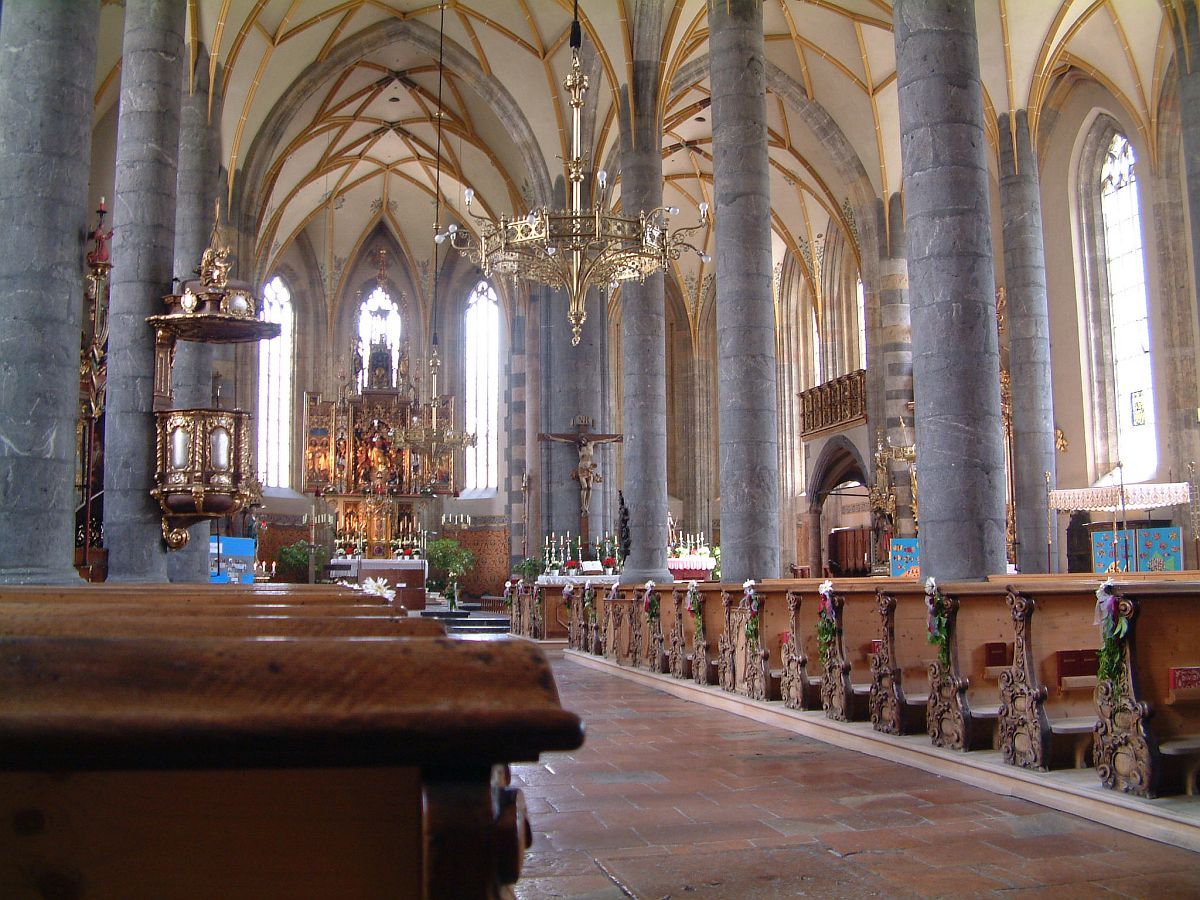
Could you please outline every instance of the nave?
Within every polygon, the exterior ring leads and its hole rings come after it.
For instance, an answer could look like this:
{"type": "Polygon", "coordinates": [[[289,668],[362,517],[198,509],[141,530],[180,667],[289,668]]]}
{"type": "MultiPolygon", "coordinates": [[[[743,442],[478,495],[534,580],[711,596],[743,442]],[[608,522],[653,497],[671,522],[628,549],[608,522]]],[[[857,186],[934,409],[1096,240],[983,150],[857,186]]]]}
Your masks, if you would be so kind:
{"type": "Polygon", "coordinates": [[[520,898],[687,898],[1054,896],[1180,897],[1200,895],[1200,859],[1197,855],[1021,800],[1006,797],[919,770],[845,750],[694,703],[557,657],[552,662],[563,706],[582,716],[588,738],[577,752],[544,754],[539,764],[513,767],[513,781],[523,788],[537,834],[515,891],[520,898]]]}

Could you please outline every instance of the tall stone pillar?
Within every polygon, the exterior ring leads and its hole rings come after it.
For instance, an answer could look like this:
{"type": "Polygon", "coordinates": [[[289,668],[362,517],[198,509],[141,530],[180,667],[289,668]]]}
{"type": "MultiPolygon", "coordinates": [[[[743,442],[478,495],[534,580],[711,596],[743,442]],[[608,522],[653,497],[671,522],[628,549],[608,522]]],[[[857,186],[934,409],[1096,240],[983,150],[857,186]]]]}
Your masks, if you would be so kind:
{"type": "MultiPolygon", "coordinates": [[[[591,291],[586,299],[587,319],[582,329],[580,343],[572,347],[568,311],[568,299],[565,291],[545,289],[543,311],[547,317],[545,355],[550,364],[542,372],[546,432],[560,434],[575,433],[575,417],[586,416],[592,419],[591,432],[602,429],[603,411],[600,384],[600,335],[605,326],[603,299],[597,291],[591,291]]],[[[550,441],[545,451],[548,455],[547,480],[544,487],[548,502],[548,530],[561,534],[568,531],[573,539],[579,536],[581,500],[579,483],[571,478],[578,465],[578,448],[572,444],[550,441]]],[[[590,538],[596,537],[594,512],[599,508],[598,490],[594,490],[589,508],[590,538]]],[[[601,466],[601,477],[607,478],[610,473],[601,466]]]]}
{"type": "Polygon", "coordinates": [[[79,581],[73,563],[76,496],[74,488],[76,422],[79,416],[79,374],[84,247],[80,237],[89,220],[87,206],[93,94],[99,0],[7,0],[0,25],[0,121],[7,125],[0,133],[0,345],[0,583],[53,583],[79,581]]]}
{"type": "Polygon", "coordinates": [[[1196,0],[1185,0],[1183,30],[1176,33],[1176,63],[1178,67],[1180,99],[1180,114],[1186,176],[1188,212],[1192,226],[1190,230],[1192,251],[1193,284],[1197,293],[1194,301],[1200,310],[1200,196],[1200,15],[1196,0]]]}
{"type": "MultiPolygon", "coordinates": [[[[621,288],[624,459],[623,490],[629,513],[631,548],[623,569],[623,581],[673,581],[666,564],[667,525],[666,352],[664,275],[657,271],[640,283],[627,281],[621,288]]],[[[662,206],[661,122],[658,113],[658,74],[661,12],[656,3],[639,0],[635,19],[633,81],[630,91],[622,91],[622,168],[621,177],[622,209],[627,216],[662,206]]]]}
{"type": "Polygon", "coordinates": [[[110,581],[152,582],[167,581],[166,551],[161,532],[161,514],[150,494],[155,475],[155,421],[152,409],[154,348],[152,332],[144,318],[162,310],[161,297],[170,292],[174,251],[180,103],[185,5],[175,0],[127,0],[117,141],[105,463],[105,535],[110,581]]]}
{"type": "Polygon", "coordinates": [[[921,566],[924,573],[943,579],[972,579],[1006,571],[1005,473],[995,312],[995,286],[989,211],[988,176],[974,4],[960,0],[897,0],[893,7],[911,305],[921,566]]]}
{"type": "MultiPolygon", "coordinates": [[[[209,115],[208,53],[201,47],[197,57],[194,77],[189,77],[187,57],[182,61],[184,76],[181,99],[174,264],[174,277],[180,279],[179,290],[188,281],[196,277],[195,270],[210,237],[219,188],[220,158],[219,115],[215,104],[212,120],[209,115]]],[[[181,409],[212,406],[212,347],[202,343],[182,341],[177,346],[174,371],[175,407],[181,409]]],[[[204,582],[208,580],[209,539],[210,525],[205,521],[189,528],[190,540],[184,548],[168,554],[168,574],[171,582],[204,582]]]]}
{"type": "Polygon", "coordinates": [[[759,0],[709,0],[715,207],[721,521],[722,581],[730,582],[780,576],[778,438],[774,308],[772,290],[769,171],[766,126],[763,8],[759,0]]]}
{"type": "Polygon", "coordinates": [[[1046,472],[1053,488],[1056,473],[1049,323],[1038,164],[1030,138],[1026,110],[1018,110],[1014,116],[1000,115],[1000,194],[1003,224],[1004,265],[1008,307],[1008,324],[1015,473],[1017,560],[1022,573],[1043,573],[1057,568],[1056,530],[1049,527],[1046,472]]]}
{"type": "MultiPolygon", "coordinates": [[[[902,197],[898,192],[888,199],[888,228],[879,230],[886,236],[883,256],[880,260],[880,353],[883,370],[882,380],[885,440],[894,446],[901,446],[913,440],[913,416],[908,407],[913,399],[913,377],[911,319],[902,197]]],[[[894,534],[898,537],[911,537],[917,533],[912,510],[909,464],[901,459],[894,459],[889,465],[896,496],[896,512],[894,522],[894,534]]]]}

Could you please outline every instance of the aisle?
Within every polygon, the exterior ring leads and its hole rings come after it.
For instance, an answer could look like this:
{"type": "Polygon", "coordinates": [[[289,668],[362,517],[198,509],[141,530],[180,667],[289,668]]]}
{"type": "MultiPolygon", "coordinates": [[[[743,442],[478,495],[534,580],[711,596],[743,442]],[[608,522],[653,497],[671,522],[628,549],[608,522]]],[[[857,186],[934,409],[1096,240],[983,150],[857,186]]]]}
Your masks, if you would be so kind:
{"type": "Polygon", "coordinates": [[[524,789],[537,836],[516,893],[522,898],[695,898],[1011,896],[1200,896],[1200,856],[911,768],[832,747],[728,713],[713,710],[557,658],[554,668],[564,706],[582,715],[588,735],[583,748],[574,754],[550,754],[537,765],[514,767],[514,782],[524,789]]]}

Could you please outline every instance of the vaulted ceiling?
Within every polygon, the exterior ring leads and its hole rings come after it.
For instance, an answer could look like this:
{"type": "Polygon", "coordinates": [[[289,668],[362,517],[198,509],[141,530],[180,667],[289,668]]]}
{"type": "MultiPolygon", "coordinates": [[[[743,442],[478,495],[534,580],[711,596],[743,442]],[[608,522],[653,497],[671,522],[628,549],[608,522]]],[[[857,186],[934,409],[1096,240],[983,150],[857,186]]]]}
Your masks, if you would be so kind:
{"type": "MultiPolygon", "coordinates": [[[[265,274],[303,233],[332,288],[364,239],[382,223],[394,234],[414,271],[432,255],[435,187],[440,182],[443,225],[452,219],[469,227],[462,190],[472,186],[482,210],[498,215],[547,201],[569,151],[569,111],[561,81],[568,70],[571,0],[447,0],[444,10],[427,0],[186,0],[190,56],[217,87],[214,103],[228,178],[224,190],[255,221],[255,270],[265,274]],[[438,34],[444,34],[444,73],[439,90],[438,34]]],[[[854,209],[899,189],[901,171],[891,4],[882,0],[764,0],[773,210],[777,262],[789,250],[808,263],[830,225],[854,233],[854,209]]],[[[1108,86],[1153,151],[1159,87],[1175,47],[1170,26],[1183,13],[1181,0],[978,0],[977,15],[989,140],[996,144],[998,114],[1028,107],[1034,129],[1054,78],[1073,67],[1108,86]]],[[[681,207],[679,222],[693,221],[699,201],[712,199],[705,0],[664,0],[661,67],[665,203],[681,207]]],[[[632,72],[631,50],[639,0],[580,0],[585,64],[592,77],[585,112],[588,155],[600,166],[619,171],[618,99],[632,72]]],[[[118,1],[104,4],[96,100],[98,115],[117,100],[123,8],[118,1]]],[[[689,255],[675,274],[695,321],[712,267],[689,255]]]]}

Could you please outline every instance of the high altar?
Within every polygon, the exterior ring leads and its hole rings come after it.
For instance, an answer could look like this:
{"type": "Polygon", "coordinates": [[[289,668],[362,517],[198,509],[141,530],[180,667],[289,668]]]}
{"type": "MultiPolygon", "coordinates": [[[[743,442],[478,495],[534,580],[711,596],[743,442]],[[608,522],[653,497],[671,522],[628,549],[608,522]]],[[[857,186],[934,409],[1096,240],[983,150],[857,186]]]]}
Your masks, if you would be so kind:
{"type": "Polygon", "coordinates": [[[395,364],[393,348],[382,338],[371,342],[364,377],[361,352],[352,353],[354,385],[365,382],[359,393],[350,393],[349,372],[344,374],[341,396],[336,400],[323,399],[319,393],[306,392],[304,406],[304,491],[321,495],[336,508],[338,545],[355,544],[367,558],[378,559],[418,555],[422,538],[422,503],[436,497],[456,494],[455,455],[474,443],[474,436],[454,431],[454,397],[439,395],[437,385],[440,361],[435,340],[429,364],[429,400],[419,400],[419,384],[411,376],[407,342],[395,364]]]}

